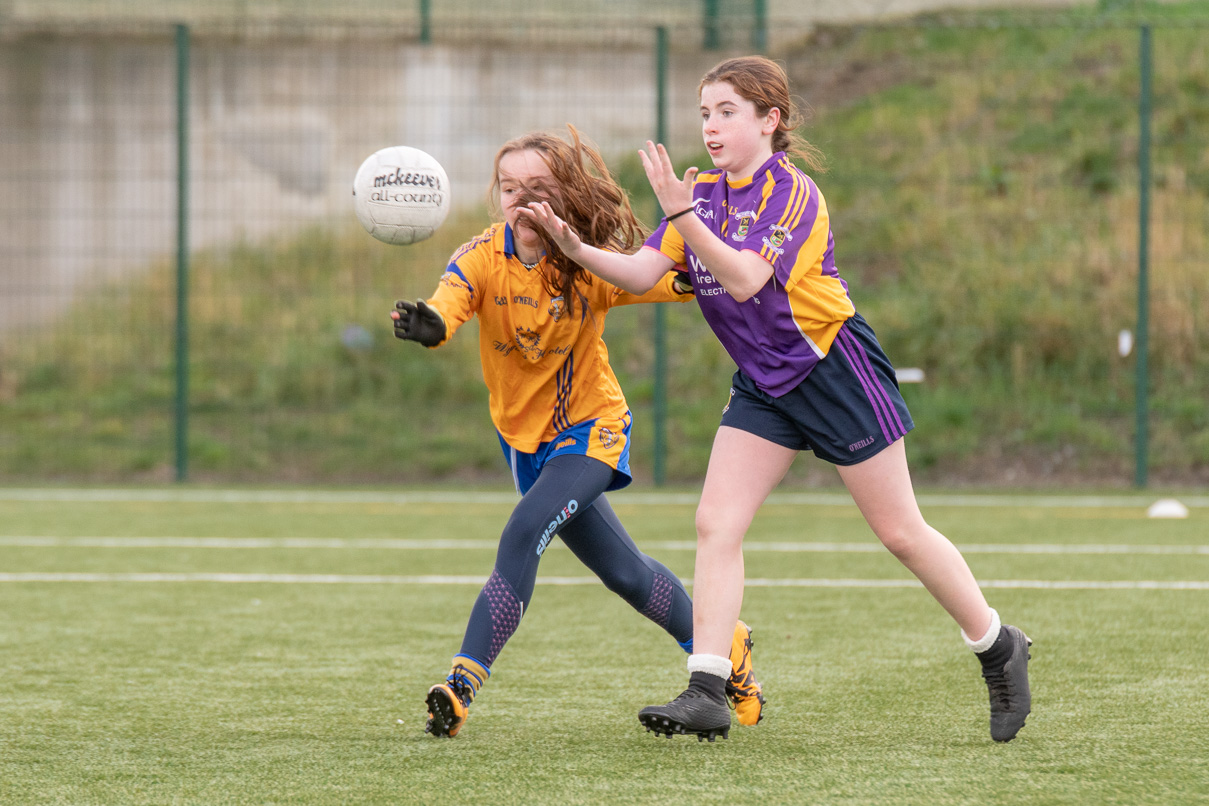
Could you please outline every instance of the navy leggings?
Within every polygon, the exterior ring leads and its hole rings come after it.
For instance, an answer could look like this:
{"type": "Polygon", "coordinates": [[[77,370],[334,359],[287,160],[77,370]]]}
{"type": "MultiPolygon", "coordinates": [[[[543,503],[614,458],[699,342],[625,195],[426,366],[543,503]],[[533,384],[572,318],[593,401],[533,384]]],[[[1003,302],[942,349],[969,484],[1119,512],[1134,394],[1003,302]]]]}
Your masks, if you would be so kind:
{"type": "Polygon", "coordinates": [[[692,603],[680,579],[662,564],[639,551],[602,494],[613,479],[613,469],[601,461],[581,455],[560,455],[550,460],[514,510],[501,536],[495,566],[473,607],[460,652],[490,667],[528,608],[532,596],[541,555],[556,533],[579,560],[601,579],[606,587],[668,632],[686,650],[691,648],[692,626],[692,603]]]}

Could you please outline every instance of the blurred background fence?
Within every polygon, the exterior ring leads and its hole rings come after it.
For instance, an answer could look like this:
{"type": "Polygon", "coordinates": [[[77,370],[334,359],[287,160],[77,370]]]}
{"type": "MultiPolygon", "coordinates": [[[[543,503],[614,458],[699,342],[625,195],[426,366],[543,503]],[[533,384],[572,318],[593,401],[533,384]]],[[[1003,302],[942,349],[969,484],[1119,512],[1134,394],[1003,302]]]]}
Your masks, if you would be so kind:
{"type": "MultiPolygon", "coordinates": [[[[394,341],[386,316],[396,298],[428,296],[454,248],[488,225],[485,193],[496,148],[519,132],[574,124],[599,144],[648,223],[658,215],[635,156],[643,141],[660,133],[681,165],[709,166],[699,138],[697,79],[722,57],[761,50],[783,62],[812,114],[804,133],[829,156],[829,170],[816,178],[829,201],[840,269],[897,366],[923,368],[925,382],[904,388],[919,427],[908,441],[917,477],[936,482],[1023,485],[1209,483],[1209,18],[1198,4],[1107,3],[1007,12],[962,9],[885,20],[886,2],[854,20],[859,3],[799,5],[771,0],[579,3],[571,15],[562,3],[331,2],[0,0],[0,482],[410,483],[448,479],[502,479],[471,327],[438,353],[394,341]],[[450,175],[456,211],[436,237],[412,248],[377,244],[354,222],[350,180],[364,156],[389,144],[410,144],[436,155],[450,175]]],[[[668,354],[657,362],[655,306],[614,311],[606,337],[635,414],[635,465],[641,480],[691,481],[701,475],[733,367],[691,305],[667,306],[659,319],[668,354]]],[[[829,469],[805,458],[791,474],[792,483],[834,483],[829,469]]]]}

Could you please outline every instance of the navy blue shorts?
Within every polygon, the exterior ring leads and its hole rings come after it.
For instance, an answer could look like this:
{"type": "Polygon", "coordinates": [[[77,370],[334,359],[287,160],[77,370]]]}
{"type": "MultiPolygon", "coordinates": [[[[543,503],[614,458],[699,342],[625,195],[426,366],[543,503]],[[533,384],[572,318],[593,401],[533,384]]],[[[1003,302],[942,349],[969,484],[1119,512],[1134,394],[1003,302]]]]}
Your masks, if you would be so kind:
{"type": "Polygon", "coordinates": [[[895,372],[871,328],[858,313],[843,324],[829,352],[798,386],[777,399],[764,392],[741,370],[734,374],[729,400],[720,424],[742,430],[793,450],[811,450],[820,458],[837,465],[852,465],[868,459],[905,435],[915,426],[898,387],[895,372]]]}

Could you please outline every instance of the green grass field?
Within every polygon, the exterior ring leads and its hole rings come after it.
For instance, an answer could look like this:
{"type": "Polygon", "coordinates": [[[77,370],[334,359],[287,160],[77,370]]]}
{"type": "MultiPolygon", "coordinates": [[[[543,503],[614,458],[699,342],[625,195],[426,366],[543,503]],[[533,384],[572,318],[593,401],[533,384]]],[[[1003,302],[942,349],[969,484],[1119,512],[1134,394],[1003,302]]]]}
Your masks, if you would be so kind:
{"type": "MultiPolygon", "coordinates": [[[[1183,804],[1209,801],[1209,747],[1204,718],[1209,682],[1203,643],[1209,600],[1209,499],[1197,498],[1187,520],[1147,519],[1148,498],[922,497],[928,519],[962,547],[994,606],[1033,637],[1034,712],[1018,739],[1004,746],[989,740],[985,687],[953,624],[874,539],[852,506],[839,495],[781,496],[765,507],[748,537],[745,618],[755,627],[755,664],[769,699],[765,722],[714,744],[656,738],[639,727],[636,710],[680,692],[685,658],[670,639],[607,592],[562,547],[546,554],[533,603],[456,740],[425,737],[423,692],[445,674],[510,507],[510,495],[176,491],[25,491],[0,489],[0,802],[10,804],[690,803],[1065,804],[1183,804]]],[[[626,491],[611,498],[638,543],[686,578],[692,572],[692,492],[673,497],[626,491]]]]}

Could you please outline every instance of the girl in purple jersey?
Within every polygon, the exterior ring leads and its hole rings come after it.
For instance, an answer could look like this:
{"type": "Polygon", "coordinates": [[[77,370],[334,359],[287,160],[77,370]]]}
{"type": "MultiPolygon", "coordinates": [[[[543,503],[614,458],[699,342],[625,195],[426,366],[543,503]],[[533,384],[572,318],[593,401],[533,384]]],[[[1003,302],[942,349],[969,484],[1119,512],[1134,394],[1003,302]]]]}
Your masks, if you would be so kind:
{"type": "Polygon", "coordinates": [[[992,739],[1009,742],[1023,725],[1031,704],[1027,673],[1030,641],[1017,627],[1001,624],[957,548],[923,519],[914,494],[903,439],[913,425],[890,364],[867,323],[856,311],[834,264],[834,243],[825,202],[815,183],[788,159],[792,154],[813,170],[821,169],[821,154],[794,131],[800,120],[790,98],[787,76],[778,64],[760,56],[725,60],[704,76],[699,86],[703,138],[716,170],[700,173],[693,167],[679,178],[663,145],[649,142],[639,155],[660,204],[669,214],[637,255],[611,253],[585,245],[547,204],[532,204],[526,214],[543,226],[567,256],[605,280],[640,294],[676,264],[688,266],[702,313],[738,366],[711,455],[696,517],[698,541],[694,581],[694,652],[689,659],[690,685],[675,701],[641,710],[641,723],[655,732],[709,734],[730,723],[723,688],[732,667],[726,655],[744,589],[742,540],[757,510],[786,473],[798,452],[809,449],[833,464],[875,535],[922,583],[959,626],[963,638],[980,660],[990,696],[992,739]]]}

